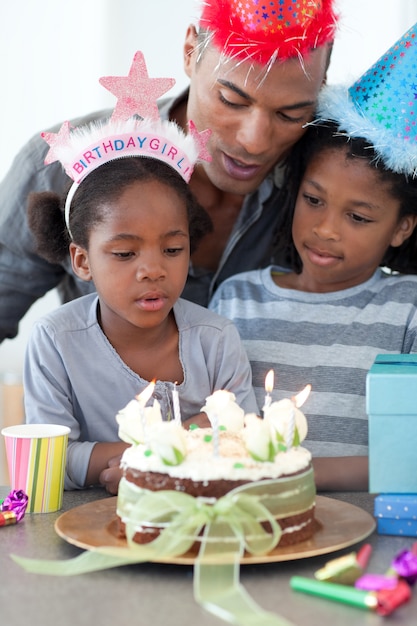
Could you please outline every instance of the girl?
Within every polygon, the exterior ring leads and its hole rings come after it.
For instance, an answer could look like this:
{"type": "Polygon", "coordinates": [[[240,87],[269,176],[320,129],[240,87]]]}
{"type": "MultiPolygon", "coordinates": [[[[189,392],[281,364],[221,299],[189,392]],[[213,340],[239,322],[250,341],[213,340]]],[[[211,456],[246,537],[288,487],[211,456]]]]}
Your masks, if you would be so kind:
{"type": "Polygon", "coordinates": [[[316,481],[320,489],[367,488],[367,418],[365,404],[366,375],[377,354],[385,352],[417,353],[417,276],[387,275],[380,266],[388,266],[394,270],[417,272],[417,238],[414,229],[417,218],[417,178],[406,182],[404,176],[372,164],[374,154],[369,144],[360,139],[348,139],[337,134],[337,126],[330,125],[310,128],[300,147],[299,161],[294,157],[289,164],[288,178],[291,182],[277,242],[278,247],[287,249],[293,271],[284,273],[275,267],[240,274],[225,281],[214,295],[210,308],[235,321],[251,362],[255,391],[260,407],[264,394],[265,372],[272,367],[277,375],[276,399],[290,396],[311,382],[313,389],[304,409],[308,417],[309,433],[304,445],[317,457],[345,457],[344,463],[315,459],[316,481]]]}
{"type": "MultiPolygon", "coordinates": [[[[36,323],[28,343],[24,374],[26,421],[66,424],[71,428],[67,459],[66,488],[81,488],[99,483],[115,494],[120,477],[119,458],[127,445],[118,440],[116,414],[155,378],[156,384],[153,396],[160,402],[162,414],[167,420],[172,413],[172,392],[175,384],[178,390],[183,422],[208,425],[207,417],[199,412],[206,397],[218,389],[230,390],[245,411],[257,411],[251,380],[250,366],[236,330],[230,321],[180,298],[187,276],[191,249],[210,226],[210,220],[191,195],[182,168],[201,152],[202,137],[194,132],[186,137],[172,122],[122,121],[115,119],[105,126],[84,129],[69,136],[64,127],[58,137],[47,137],[55,156],[61,142],[81,151],[82,158],[74,157],[68,161],[67,146],[62,159],[68,172],[68,162],[73,162],[76,170],[91,163],[93,168],[74,182],[65,200],[65,224],[58,196],[49,192],[32,196],[28,208],[30,226],[36,238],[39,252],[50,262],[58,263],[64,259],[69,247],[73,271],[80,280],[93,281],[97,292],[65,304],[36,323]],[[190,141],[196,144],[195,152],[190,151],[190,141]]],[[[128,104],[134,100],[129,92],[128,104]]]]}
{"type": "Polygon", "coordinates": [[[272,367],[277,374],[276,399],[297,393],[308,382],[312,384],[312,392],[304,408],[308,416],[309,432],[305,445],[312,451],[318,489],[368,489],[368,429],[365,402],[367,372],[378,353],[417,353],[417,277],[397,274],[401,272],[417,273],[417,203],[416,138],[409,130],[409,119],[415,119],[404,103],[414,106],[415,99],[401,95],[405,88],[404,69],[396,75],[396,70],[407,56],[415,63],[417,46],[405,46],[412,33],[385,55],[377,71],[372,68],[351,89],[325,88],[320,103],[320,121],[311,126],[288,163],[285,210],[281,213],[276,246],[287,253],[289,272],[283,272],[277,267],[244,273],[226,280],[214,295],[210,308],[235,321],[251,361],[255,391],[260,405],[264,396],[265,373],[272,367]],[[375,78],[384,67],[389,73],[385,82],[375,78]],[[369,126],[371,141],[356,135],[369,126]],[[380,102],[385,88],[391,103],[380,102]],[[392,94],[400,92],[397,111],[392,94]],[[375,119],[366,120],[368,109],[375,119]],[[363,99],[356,108],[355,97],[363,99]],[[381,128],[378,142],[378,125],[382,119],[381,128]],[[383,268],[390,268],[391,276],[383,268]]]}
{"type": "MultiPolygon", "coordinates": [[[[231,323],[192,303],[179,299],[187,277],[190,249],[208,226],[207,218],[192,197],[185,182],[171,167],[155,159],[139,157],[131,157],[112,161],[92,172],[80,186],[72,202],[70,255],[74,271],[81,280],[94,281],[97,293],[82,297],[57,309],[36,323],[28,343],[24,381],[27,421],[61,423],[71,427],[65,488],[79,488],[101,482],[114,492],[117,478],[103,472],[111,458],[120,454],[127,445],[117,441],[116,413],[154,378],[156,382],[154,397],[160,402],[163,416],[171,413],[172,384],[177,383],[183,421],[190,423],[199,414],[205,398],[216,389],[224,388],[234,392],[240,404],[248,410],[257,410],[251,389],[250,368],[235,329],[231,323]]],[[[29,220],[38,242],[39,252],[51,262],[61,260],[66,254],[68,239],[57,196],[49,193],[33,196],[29,206],[29,220]]]]}

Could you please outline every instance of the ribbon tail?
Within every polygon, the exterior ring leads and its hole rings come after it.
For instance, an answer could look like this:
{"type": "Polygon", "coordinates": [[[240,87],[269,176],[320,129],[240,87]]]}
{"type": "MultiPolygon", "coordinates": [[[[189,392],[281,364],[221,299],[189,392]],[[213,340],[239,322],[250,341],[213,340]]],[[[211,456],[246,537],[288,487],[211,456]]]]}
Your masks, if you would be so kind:
{"type": "Polygon", "coordinates": [[[101,570],[145,561],[146,559],[140,557],[136,554],[126,552],[125,556],[116,556],[95,551],[87,551],[74,558],[60,561],[35,559],[26,558],[11,554],[11,558],[19,565],[28,572],[47,575],[62,576],[66,576],[77,575],[101,570]]]}
{"type": "MultiPolygon", "coordinates": [[[[240,560],[243,553],[243,543],[237,539],[227,543],[227,553],[225,549],[225,543],[210,537],[210,527],[204,538],[194,568],[194,598],[203,608],[226,622],[239,626],[294,626],[291,622],[273,613],[265,611],[253,600],[239,582],[240,560]]],[[[216,529],[211,535],[218,536],[218,532],[216,529]]]]}
{"type": "Polygon", "coordinates": [[[186,552],[194,541],[194,534],[184,538],[180,532],[175,532],[175,528],[167,528],[161,535],[150,544],[142,545],[132,543],[126,548],[121,548],[109,546],[102,546],[85,552],[71,559],[58,561],[26,558],[11,554],[11,558],[19,565],[28,572],[49,575],[67,576],[76,575],[132,564],[136,564],[151,561],[161,556],[165,557],[172,557],[186,552]]]}

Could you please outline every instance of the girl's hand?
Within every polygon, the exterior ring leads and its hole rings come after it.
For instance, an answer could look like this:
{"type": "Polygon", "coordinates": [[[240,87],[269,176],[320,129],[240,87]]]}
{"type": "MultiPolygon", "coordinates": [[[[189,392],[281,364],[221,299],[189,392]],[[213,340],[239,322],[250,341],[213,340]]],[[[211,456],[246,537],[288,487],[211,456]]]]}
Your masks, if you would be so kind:
{"type": "Polygon", "coordinates": [[[120,465],[121,455],[110,458],[108,462],[108,467],[103,470],[100,474],[99,478],[99,482],[106,490],[109,494],[113,495],[117,495],[118,491],[118,487],[120,480],[122,476],[122,471],[119,465],[120,465]]]}
{"type": "Polygon", "coordinates": [[[206,428],[211,427],[211,425],[206,413],[202,412],[182,422],[182,424],[185,429],[189,429],[189,428],[191,424],[195,424],[202,428],[206,428]]]}
{"type": "Polygon", "coordinates": [[[92,486],[99,484],[105,487],[108,492],[112,494],[117,494],[118,488],[118,484],[122,476],[122,472],[119,467],[122,454],[129,447],[129,443],[121,442],[97,442],[94,446],[91,454],[85,483],[85,487],[92,486]]]}

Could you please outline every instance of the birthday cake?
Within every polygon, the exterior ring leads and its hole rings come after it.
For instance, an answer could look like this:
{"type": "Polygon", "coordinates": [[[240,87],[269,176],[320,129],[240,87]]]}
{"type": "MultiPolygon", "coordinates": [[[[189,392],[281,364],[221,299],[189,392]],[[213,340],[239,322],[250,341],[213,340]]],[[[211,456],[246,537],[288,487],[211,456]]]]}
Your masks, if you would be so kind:
{"type": "MultiPolygon", "coordinates": [[[[123,477],[120,484],[117,510],[121,533],[125,532],[126,524],[132,523],[132,510],[144,494],[171,491],[187,494],[204,502],[217,502],[226,496],[243,493],[254,496],[257,501],[268,507],[268,513],[279,523],[280,531],[279,546],[294,544],[309,538],[314,532],[315,487],[310,453],[300,445],[307,432],[307,423],[303,415],[289,399],[271,404],[263,420],[252,414],[246,415],[236,403],[234,395],[226,391],[217,391],[207,399],[203,409],[209,417],[212,427],[186,430],[176,421],[162,421],[157,400],[152,407],[141,408],[133,401],[117,415],[120,437],[133,444],[124,453],[121,462],[123,477]],[[138,420],[138,408],[142,416],[138,420]]],[[[133,523],[134,529],[130,533],[136,543],[148,543],[158,536],[164,526],[139,518],[133,523]]],[[[266,528],[270,527],[267,518],[260,522],[266,528]]]]}

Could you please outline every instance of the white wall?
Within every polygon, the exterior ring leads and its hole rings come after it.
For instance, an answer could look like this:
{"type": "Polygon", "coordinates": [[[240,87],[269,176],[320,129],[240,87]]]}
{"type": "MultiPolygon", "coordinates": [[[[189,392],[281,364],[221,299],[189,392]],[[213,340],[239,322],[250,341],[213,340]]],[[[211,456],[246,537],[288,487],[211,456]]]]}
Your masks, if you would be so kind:
{"type": "MultiPolygon", "coordinates": [[[[173,92],[187,84],[182,67],[182,43],[187,25],[197,17],[199,3],[194,0],[154,0],[146,3],[135,0],[20,0],[13,2],[3,2],[0,27],[0,72],[2,87],[0,131],[2,149],[0,153],[0,178],[4,175],[18,149],[29,137],[53,124],[89,111],[115,105],[114,97],[98,84],[99,76],[127,73],[134,52],[139,49],[145,53],[150,76],[175,76],[177,83],[173,92]]],[[[343,16],[329,74],[329,82],[343,82],[357,77],[371,64],[409,27],[417,21],[417,0],[339,0],[338,5],[343,16]]],[[[59,303],[53,291],[34,305],[21,324],[19,335],[16,339],[3,342],[0,347],[0,372],[20,372],[26,339],[34,319],[59,303]]]]}
{"type": "Polygon", "coordinates": [[[329,82],[350,82],[356,79],[384,53],[403,33],[417,22],[417,0],[336,0],[340,15],[339,29],[334,48],[329,76],[329,82]]]}
{"type": "MultiPolygon", "coordinates": [[[[181,0],[173,5],[172,0],[154,0],[146,3],[146,11],[139,0],[42,0],[19,0],[15,2],[3,2],[0,23],[0,68],[2,99],[0,121],[0,179],[5,175],[15,154],[29,137],[54,124],[88,112],[114,106],[115,98],[97,82],[100,76],[126,74],[134,54],[138,49],[144,52],[150,76],[173,76],[178,81],[170,93],[176,93],[188,83],[182,68],[182,44],[188,24],[197,20],[198,6],[195,0],[181,0]]],[[[34,319],[59,304],[54,290],[37,302],[31,309],[21,323],[18,337],[0,344],[0,377],[5,372],[20,374],[27,337],[34,319]]]]}
{"type": "Polygon", "coordinates": [[[114,106],[115,98],[97,82],[100,76],[127,73],[135,51],[143,50],[151,76],[174,76],[178,81],[173,91],[186,84],[186,78],[182,70],[182,43],[187,25],[198,14],[196,0],[181,0],[173,5],[172,0],[155,0],[146,3],[146,11],[140,10],[144,3],[137,0],[70,0],[19,0],[2,3],[0,26],[0,72],[2,84],[2,111],[0,125],[2,136],[6,135],[8,150],[0,153],[0,178],[4,174],[18,148],[32,135],[57,122],[97,109],[114,106]]]}

